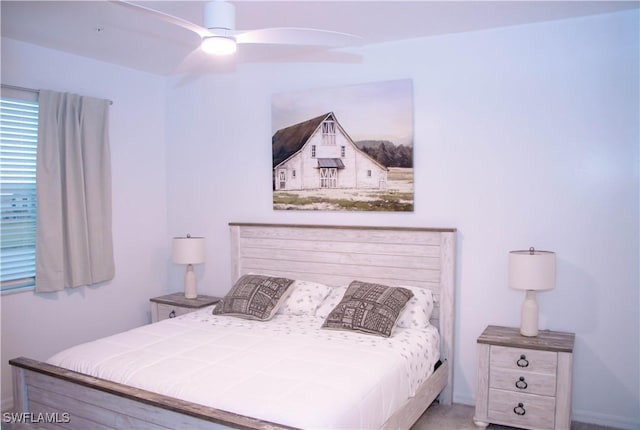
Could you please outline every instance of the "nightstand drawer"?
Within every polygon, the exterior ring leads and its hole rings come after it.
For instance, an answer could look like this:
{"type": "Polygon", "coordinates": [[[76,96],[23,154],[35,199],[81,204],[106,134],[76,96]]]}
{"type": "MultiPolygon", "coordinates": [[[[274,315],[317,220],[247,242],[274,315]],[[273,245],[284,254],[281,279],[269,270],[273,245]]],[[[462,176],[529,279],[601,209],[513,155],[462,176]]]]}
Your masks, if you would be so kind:
{"type": "Polygon", "coordinates": [[[496,388],[521,393],[533,394],[551,396],[555,396],[556,390],[556,373],[550,374],[535,373],[528,371],[515,370],[496,367],[491,369],[489,384],[490,388],[496,388]]]}
{"type": "Polygon", "coordinates": [[[494,389],[489,389],[488,417],[492,422],[501,423],[506,423],[511,426],[541,429],[553,429],[555,425],[554,421],[555,415],[555,398],[551,397],[517,393],[494,389]]]}
{"type": "Polygon", "coordinates": [[[156,297],[150,299],[151,305],[151,322],[157,322],[169,318],[173,318],[181,315],[199,310],[217,303],[221,300],[219,297],[200,295],[194,299],[187,299],[182,292],[177,293],[173,293],[162,296],[156,297]]]}
{"type": "Polygon", "coordinates": [[[185,307],[174,306],[163,304],[157,304],[158,316],[158,320],[163,320],[169,318],[174,318],[181,315],[189,313],[194,311],[194,309],[184,308],[185,307]]]}
{"type": "Polygon", "coordinates": [[[555,352],[496,346],[491,346],[490,366],[493,368],[497,367],[507,369],[518,370],[524,372],[530,372],[550,374],[555,374],[557,369],[557,355],[555,352]]]}

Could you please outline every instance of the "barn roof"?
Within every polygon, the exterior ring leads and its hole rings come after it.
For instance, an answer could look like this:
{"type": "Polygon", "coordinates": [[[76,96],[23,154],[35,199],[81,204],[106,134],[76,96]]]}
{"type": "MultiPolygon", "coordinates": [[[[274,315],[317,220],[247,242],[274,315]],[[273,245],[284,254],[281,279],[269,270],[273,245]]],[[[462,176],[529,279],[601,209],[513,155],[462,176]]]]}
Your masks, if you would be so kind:
{"type": "Polygon", "coordinates": [[[301,149],[303,145],[307,142],[314,132],[323,121],[329,117],[335,120],[333,112],[329,112],[311,119],[293,125],[279,130],[273,135],[272,140],[273,168],[301,149]]]}
{"type": "Polygon", "coordinates": [[[344,169],[345,167],[341,159],[337,158],[317,158],[318,168],[333,168],[344,169]]]}

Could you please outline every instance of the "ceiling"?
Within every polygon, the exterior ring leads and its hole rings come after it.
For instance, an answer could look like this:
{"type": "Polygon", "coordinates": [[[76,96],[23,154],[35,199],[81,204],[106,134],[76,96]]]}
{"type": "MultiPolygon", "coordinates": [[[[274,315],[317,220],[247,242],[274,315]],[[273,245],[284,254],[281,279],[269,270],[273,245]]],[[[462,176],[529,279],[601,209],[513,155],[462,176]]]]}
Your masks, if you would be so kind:
{"type": "MultiPolygon", "coordinates": [[[[320,61],[341,62],[358,61],[357,55],[339,50],[268,45],[241,45],[232,60],[208,57],[198,49],[199,36],[185,29],[160,20],[154,16],[108,1],[2,1],[1,6],[1,36],[161,75],[198,71],[216,72],[229,70],[230,63],[294,61],[320,61]]],[[[241,30],[271,27],[306,27],[350,33],[361,37],[358,44],[367,45],[444,34],[464,32],[620,11],[639,7],[640,1],[331,1],[244,1],[233,1],[236,7],[236,28],[241,30]]],[[[203,25],[203,1],[146,1],[136,3],[203,25]]]]}

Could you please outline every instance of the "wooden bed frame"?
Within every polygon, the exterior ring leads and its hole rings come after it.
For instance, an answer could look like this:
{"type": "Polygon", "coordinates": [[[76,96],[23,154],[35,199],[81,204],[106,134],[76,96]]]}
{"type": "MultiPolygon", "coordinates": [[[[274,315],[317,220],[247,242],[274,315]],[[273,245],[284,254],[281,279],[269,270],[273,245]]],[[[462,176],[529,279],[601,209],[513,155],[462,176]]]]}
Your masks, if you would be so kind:
{"type": "MultiPolygon", "coordinates": [[[[439,329],[441,339],[440,354],[441,364],[430,378],[422,384],[415,396],[411,398],[383,425],[382,429],[409,429],[438,396],[440,403],[452,403],[452,392],[454,315],[455,229],[267,224],[230,223],[232,262],[232,282],[245,273],[265,273],[334,285],[346,285],[354,279],[391,285],[410,285],[432,289],[436,302],[431,322],[439,329]]],[[[9,361],[13,367],[14,411],[38,419],[40,428],[117,429],[127,428],[194,429],[239,428],[244,429],[284,429],[288,427],[204,406],[97,378],[27,358],[21,357],[9,361]]]]}

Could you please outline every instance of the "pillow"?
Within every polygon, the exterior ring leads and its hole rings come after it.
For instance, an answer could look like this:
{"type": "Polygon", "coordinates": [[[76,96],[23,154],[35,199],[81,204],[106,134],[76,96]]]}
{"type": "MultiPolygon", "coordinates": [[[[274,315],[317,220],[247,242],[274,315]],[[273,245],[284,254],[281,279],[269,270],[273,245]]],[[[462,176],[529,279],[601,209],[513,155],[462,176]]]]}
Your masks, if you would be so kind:
{"type": "Polygon", "coordinates": [[[324,319],[326,319],[330,312],[336,307],[343,297],[347,289],[344,285],[339,287],[331,287],[330,286],[331,290],[328,295],[323,301],[321,305],[316,309],[315,316],[324,319]]]}
{"type": "Polygon", "coordinates": [[[391,287],[379,284],[367,283],[359,281],[353,281],[347,289],[342,300],[330,313],[323,323],[322,328],[346,330],[378,335],[385,337],[390,337],[400,314],[407,303],[414,296],[410,289],[399,287],[391,287]]]}
{"type": "Polygon", "coordinates": [[[304,315],[314,315],[318,307],[331,291],[330,287],[323,284],[300,280],[295,280],[291,287],[291,292],[277,312],[279,314],[304,315]]]}
{"type": "Polygon", "coordinates": [[[402,286],[412,291],[413,296],[406,305],[399,318],[397,324],[398,327],[409,328],[427,328],[434,308],[434,300],[432,291],[428,289],[411,286],[402,286]]]}
{"type": "Polygon", "coordinates": [[[250,275],[241,276],[229,292],[216,306],[213,310],[213,314],[220,315],[229,315],[249,319],[264,321],[271,319],[279,307],[287,297],[291,290],[291,286],[294,281],[288,278],[265,276],[267,275],[250,275]]]}

